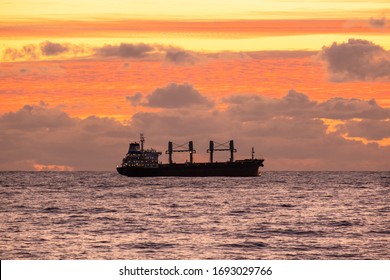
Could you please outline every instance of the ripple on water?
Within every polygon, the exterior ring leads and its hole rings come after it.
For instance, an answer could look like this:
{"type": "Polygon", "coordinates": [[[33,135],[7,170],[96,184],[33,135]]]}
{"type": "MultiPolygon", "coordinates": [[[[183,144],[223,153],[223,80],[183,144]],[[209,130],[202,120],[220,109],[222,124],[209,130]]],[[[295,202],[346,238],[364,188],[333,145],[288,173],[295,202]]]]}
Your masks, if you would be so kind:
{"type": "Polygon", "coordinates": [[[387,259],[390,254],[389,231],[387,215],[390,211],[388,195],[390,172],[266,172],[260,178],[128,178],[112,172],[0,172],[0,210],[5,231],[0,237],[1,257],[7,259],[116,259],[120,258],[141,259],[245,259],[387,259]]]}

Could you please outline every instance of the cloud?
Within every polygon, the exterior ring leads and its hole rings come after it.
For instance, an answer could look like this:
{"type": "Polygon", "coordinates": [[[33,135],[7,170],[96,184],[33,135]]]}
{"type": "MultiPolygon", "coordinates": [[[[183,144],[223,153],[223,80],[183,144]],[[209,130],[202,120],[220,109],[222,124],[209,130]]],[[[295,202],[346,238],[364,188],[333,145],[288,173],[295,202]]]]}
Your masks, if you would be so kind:
{"type": "Polygon", "coordinates": [[[69,47],[65,45],[57,43],[49,42],[51,41],[47,41],[42,43],[41,42],[40,46],[42,54],[46,56],[53,56],[58,55],[62,53],[67,52],[69,49],[69,47]]]}
{"type": "Polygon", "coordinates": [[[141,104],[142,94],[138,92],[132,95],[128,95],[125,97],[127,101],[131,103],[133,107],[134,106],[137,106],[141,104]]]}
{"type": "Polygon", "coordinates": [[[61,43],[48,41],[44,41],[39,44],[32,44],[26,45],[21,48],[5,48],[2,55],[4,61],[29,60],[35,60],[50,57],[62,56],[66,55],[70,58],[88,56],[88,57],[105,58],[113,57],[128,58],[134,58],[138,59],[145,58],[153,58],[163,60],[165,56],[165,60],[178,64],[194,63],[196,59],[193,52],[188,51],[156,44],[154,45],[142,43],[133,44],[131,43],[122,43],[115,45],[107,44],[101,47],[95,47],[88,45],[81,44],[61,43]]]}
{"type": "Polygon", "coordinates": [[[380,147],[376,144],[363,144],[362,142],[345,139],[344,135],[351,137],[360,137],[369,140],[379,140],[389,137],[388,120],[390,116],[390,110],[381,107],[373,101],[366,101],[354,99],[333,99],[322,102],[314,102],[301,95],[291,92],[287,95],[279,99],[260,96],[234,96],[226,111],[229,120],[240,120],[239,125],[231,128],[236,131],[237,139],[246,139],[243,146],[246,151],[250,148],[250,144],[255,145],[258,152],[272,162],[265,163],[273,169],[346,170],[373,170],[377,169],[386,170],[390,167],[390,162],[384,154],[390,153],[390,146],[380,147]],[[328,126],[321,118],[328,118],[341,121],[335,117],[343,117],[345,122],[332,132],[328,132],[328,126]],[[304,100],[300,109],[295,101],[300,99],[304,100]],[[353,118],[362,117],[363,121],[357,124],[353,118]],[[289,101],[291,105],[287,105],[289,101]]]}
{"type": "Polygon", "coordinates": [[[132,134],[127,126],[112,119],[93,116],[84,119],[74,118],[57,108],[50,108],[42,105],[27,105],[15,112],[11,112],[0,116],[0,166],[0,170],[24,170],[47,169],[104,170],[113,170],[122,157],[129,138],[132,134]]]}
{"type": "MultiPolygon", "coordinates": [[[[321,102],[313,101],[305,94],[290,90],[286,96],[279,98],[269,98],[264,96],[247,94],[233,95],[223,100],[226,105],[226,110],[222,111],[215,110],[201,113],[193,110],[189,107],[184,107],[178,110],[164,110],[157,112],[139,112],[132,117],[131,127],[135,130],[143,130],[150,138],[163,140],[152,142],[162,151],[166,149],[164,144],[169,140],[179,143],[183,143],[189,140],[193,140],[198,151],[196,158],[197,162],[207,160],[207,155],[203,152],[207,149],[208,139],[223,142],[231,139],[235,139],[239,151],[236,158],[244,158],[249,156],[251,147],[255,145],[259,156],[263,156],[267,159],[266,166],[271,169],[292,170],[388,170],[390,163],[385,154],[390,152],[390,146],[382,147],[374,143],[366,145],[362,142],[344,138],[344,134],[350,137],[360,137],[370,140],[379,140],[389,137],[388,128],[388,120],[390,116],[390,109],[381,107],[373,100],[369,100],[334,98],[321,102]],[[333,132],[329,132],[328,125],[322,118],[343,122],[333,132]],[[365,130],[358,131],[351,126],[357,118],[364,119],[359,125],[365,125],[365,130]],[[376,125],[370,129],[370,123],[376,125]]],[[[186,155],[177,155],[178,160],[185,160],[186,155]]]]}
{"type": "MultiPolygon", "coordinates": [[[[259,95],[248,94],[234,95],[224,99],[223,110],[207,106],[207,99],[188,84],[171,84],[163,88],[155,90],[150,96],[145,98],[145,102],[155,102],[158,109],[151,112],[142,111],[142,107],[126,122],[122,123],[109,118],[90,116],[83,119],[71,117],[60,108],[52,108],[43,102],[38,105],[27,105],[17,111],[0,115],[0,170],[60,169],[69,170],[113,170],[121,160],[128,146],[128,142],[137,140],[140,132],[145,133],[147,140],[146,145],[164,152],[168,141],[182,144],[193,139],[197,153],[194,160],[199,162],[208,160],[207,148],[209,139],[222,143],[234,138],[238,151],[236,158],[250,158],[251,147],[255,146],[258,157],[266,157],[266,169],[283,170],[388,170],[390,163],[388,157],[390,146],[380,146],[375,143],[365,144],[361,141],[345,138],[345,136],[364,138],[368,140],[390,139],[389,130],[390,109],[382,107],[372,100],[334,98],[320,102],[311,100],[308,95],[292,90],[280,98],[271,98],[259,95]],[[176,102],[178,92],[190,92],[189,99],[175,103],[175,107],[164,98],[170,98],[176,102]],[[195,106],[189,106],[189,100],[206,103],[207,110],[200,110],[195,106]],[[333,130],[329,131],[328,122],[322,118],[338,121],[333,130]],[[158,97],[156,101],[150,98],[154,94],[158,97]]],[[[142,97],[140,93],[127,96],[129,101],[139,102],[142,97]]],[[[218,161],[225,161],[230,157],[227,153],[217,153],[218,161]]],[[[189,155],[183,153],[174,157],[177,162],[185,160],[189,155]]],[[[161,161],[167,162],[166,155],[162,155],[161,161]]]]}
{"type": "Polygon", "coordinates": [[[384,28],[386,25],[386,17],[381,17],[383,18],[371,18],[369,19],[369,23],[372,27],[379,28],[384,28]]]}
{"type": "Polygon", "coordinates": [[[89,46],[81,44],[61,43],[56,43],[49,41],[45,41],[37,45],[33,44],[26,45],[20,48],[5,48],[3,52],[2,57],[3,61],[18,61],[20,60],[25,61],[36,60],[44,58],[51,57],[66,55],[68,57],[75,57],[89,55],[92,53],[92,48],[89,46]]]}
{"type": "MultiPolygon", "coordinates": [[[[117,57],[127,59],[131,58],[138,59],[152,59],[158,61],[165,61],[179,65],[190,65],[199,61],[220,60],[246,60],[293,58],[301,58],[313,56],[316,52],[310,51],[263,51],[241,52],[233,52],[225,51],[213,53],[197,52],[166,45],[141,43],[135,44],[125,42],[115,45],[107,44],[103,46],[94,46],[86,44],[75,44],[64,42],[54,42],[46,40],[38,44],[32,44],[26,45],[20,48],[4,48],[2,52],[2,61],[26,61],[43,59],[67,59],[71,60],[77,58],[92,58],[101,59],[117,57]]],[[[124,64],[125,68],[129,65],[124,64]]]]}
{"type": "MultiPolygon", "coordinates": [[[[111,45],[107,44],[102,47],[94,47],[89,45],[65,43],[58,43],[49,41],[45,41],[37,45],[33,44],[26,45],[19,49],[17,48],[5,48],[2,55],[2,59],[5,61],[30,60],[35,60],[47,57],[66,56],[70,58],[81,57],[92,57],[103,58],[110,57],[133,58],[139,58],[150,57],[155,53],[157,57],[165,52],[164,47],[145,44],[143,43],[136,44],[126,43],[122,43],[118,45],[111,45]]],[[[176,59],[180,60],[180,56],[176,59]]]]}
{"type": "Polygon", "coordinates": [[[348,137],[361,137],[370,140],[381,140],[386,138],[390,138],[390,119],[386,120],[364,120],[360,121],[352,120],[346,122],[343,124],[337,126],[339,130],[346,133],[348,137]]]}
{"type": "Polygon", "coordinates": [[[21,49],[13,48],[5,48],[2,55],[2,60],[5,61],[26,60],[33,60],[38,59],[40,54],[39,54],[37,46],[32,44],[31,44],[23,46],[21,49]]]}
{"type": "Polygon", "coordinates": [[[168,50],[166,53],[165,59],[168,61],[179,64],[194,64],[196,60],[196,59],[190,52],[182,50],[168,50]]]}
{"type": "Polygon", "coordinates": [[[161,60],[165,59],[166,61],[171,62],[177,64],[192,64],[196,62],[198,56],[202,55],[202,54],[169,46],[167,46],[156,44],[146,44],[142,43],[136,44],[126,43],[122,43],[118,45],[106,45],[102,47],[96,49],[96,55],[102,57],[111,57],[134,58],[153,58],[161,60]]]}
{"type": "Polygon", "coordinates": [[[328,71],[331,81],[342,82],[352,80],[373,80],[382,78],[385,79],[390,79],[390,54],[380,46],[369,41],[356,39],[349,39],[347,43],[343,43],[339,44],[335,42],[331,46],[323,47],[319,55],[321,59],[327,63],[328,71]]]}
{"type": "Polygon", "coordinates": [[[140,112],[135,114],[132,119],[132,127],[139,129],[143,129],[143,131],[149,135],[156,135],[179,138],[197,135],[213,134],[217,134],[227,129],[229,125],[228,123],[224,123],[225,119],[223,114],[212,112],[201,112],[187,109],[185,110],[174,110],[176,111],[169,110],[158,112],[140,112]]]}
{"type": "Polygon", "coordinates": [[[276,59],[283,58],[287,59],[292,58],[303,58],[315,56],[317,52],[316,51],[300,50],[275,50],[271,51],[250,51],[243,53],[246,55],[254,59],[276,59]]]}
{"type": "Polygon", "coordinates": [[[15,129],[28,131],[33,130],[44,128],[45,129],[57,129],[59,128],[73,125],[74,122],[67,114],[60,110],[55,108],[47,108],[43,103],[39,106],[35,106],[25,105],[23,108],[16,112],[10,112],[3,115],[0,118],[1,123],[4,129],[15,129]]]}
{"type": "MultiPolygon", "coordinates": [[[[385,154],[390,152],[390,147],[381,147],[376,144],[365,144],[361,142],[346,139],[342,136],[347,133],[353,134],[347,127],[338,127],[337,131],[329,133],[327,124],[314,114],[292,114],[284,116],[280,113],[264,118],[261,110],[267,107],[260,102],[261,107],[251,113],[257,112],[257,118],[244,118],[240,115],[242,111],[231,114],[231,106],[235,107],[239,104],[245,108],[256,99],[251,96],[245,96],[239,101],[235,95],[235,103],[228,104],[227,111],[198,112],[190,109],[170,110],[165,110],[157,112],[140,112],[135,114],[130,125],[132,129],[138,131],[142,130],[151,141],[152,146],[162,151],[166,150],[166,142],[171,141],[181,144],[193,139],[197,153],[195,157],[196,161],[207,161],[206,151],[209,140],[224,142],[230,139],[235,139],[238,150],[236,158],[245,158],[250,156],[251,147],[255,145],[257,156],[266,158],[266,168],[282,170],[387,170],[390,163],[385,154]]],[[[270,99],[260,96],[258,100],[268,100],[276,109],[281,104],[287,104],[285,98],[277,99],[270,99]]],[[[185,155],[175,155],[178,161],[183,161],[189,156],[185,155]]],[[[220,159],[226,160],[229,156],[221,152],[220,159]]],[[[361,136],[371,138],[363,132],[361,136]]],[[[307,107],[314,106],[308,101],[307,107]]],[[[313,107],[311,112],[315,111],[317,104],[313,107]]],[[[283,112],[295,112],[287,109],[283,112]]],[[[382,124],[378,122],[378,128],[382,124]]]]}
{"type": "Polygon", "coordinates": [[[114,56],[125,58],[141,58],[146,56],[155,50],[155,48],[150,45],[144,44],[143,43],[137,44],[122,43],[119,45],[106,45],[96,50],[98,55],[104,57],[116,57],[114,56]]]}
{"type": "Polygon", "coordinates": [[[355,118],[376,119],[383,119],[390,118],[390,108],[384,108],[378,105],[374,99],[367,101],[356,99],[333,98],[322,102],[313,101],[305,94],[290,90],[287,95],[279,99],[275,98],[270,98],[258,95],[234,95],[228,98],[222,100],[228,104],[227,112],[235,116],[244,121],[260,119],[271,119],[276,117],[295,118],[321,118],[339,120],[346,120],[355,118]]]}
{"type": "Polygon", "coordinates": [[[373,119],[383,119],[390,118],[390,108],[386,108],[379,106],[375,100],[373,99],[366,101],[359,99],[354,98],[350,99],[341,98],[332,98],[328,100],[318,104],[316,111],[316,116],[323,118],[345,120],[356,118],[373,119]]]}
{"type": "Polygon", "coordinates": [[[173,83],[162,88],[158,88],[151,93],[151,94],[147,96],[147,103],[142,104],[145,106],[160,108],[169,108],[173,109],[177,108],[196,107],[209,108],[213,107],[214,103],[204,96],[191,85],[186,83],[180,84],[173,83]]]}

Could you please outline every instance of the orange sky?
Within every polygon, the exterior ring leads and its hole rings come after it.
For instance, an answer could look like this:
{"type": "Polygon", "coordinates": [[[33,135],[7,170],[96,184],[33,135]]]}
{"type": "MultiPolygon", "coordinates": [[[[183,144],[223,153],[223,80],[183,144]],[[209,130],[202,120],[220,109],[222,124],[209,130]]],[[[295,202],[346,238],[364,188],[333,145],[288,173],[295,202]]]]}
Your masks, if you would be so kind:
{"type": "Polygon", "coordinates": [[[390,107],[390,94],[387,81],[375,82],[375,87],[369,82],[350,81],[342,84],[329,82],[322,64],[310,54],[306,57],[295,57],[289,58],[267,57],[259,59],[238,58],[211,59],[194,64],[186,65],[177,65],[172,63],[157,61],[105,60],[101,61],[91,60],[5,63],[0,66],[2,74],[2,95],[3,99],[0,113],[16,110],[26,104],[38,104],[41,100],[52,106],[64,106],[64,110],[74,116],[85,117],[91,115],[100,115],[116,117],[123,119],[130,117],[135,109],[125,102],[125,96],[139,92],[145,95],[149,94],[155,89],[171,83],[180,83],[184,81],[194,85],[201,92],[217,100],[232,94],[241,93],[255,93],[273,97],[281,97],[292,88],[305,93],[315,100],[325,100],[333,97],[356,98],[367,100],[374,97],[381,106],[390,107]]]}
{"type": "Polygon", "coordinates": [[[300,20],[296,19],[290,20],[277,19],[271,20],[198,20],[96,20],[79,21],[75,20],[49,20],[6,21],[0,22],[1,31],[0,36],[8,38],[65,38],[80,37],[84,38],[97,37],[126,37],[136,34],[156,36],[169,33],[190,35],[195,36],[215,36],[222,37],[226,36],[241,37],[264,35],[272,36],[285,35],[328,34],[343,34],[348,33],[385,35],[389,33],[388,29],[375,28],[375,26],[370,25],[368,20],[348,20],[338,19],[320,20],[314,19],[300,20]]]}
{"type": "MultiPolygon", "coordinates": [[[[248,124],[237,116],[228,115],[232,110],[241,111],[226,100],[238,94],[244,103],[255,95],[272,103],[285,102],[286,94],[293,90],[311,99],[309,105],[327,106],[338,98],[349,105],[341,104],[352,113],[346,118],[323,120],[324,130],[336,133],[341,140],[352,147],[355,141],[367,149],[374,149],[366,143],[380,144],[372,154],[385,154],[381,149],[389,147],[390,135],[383,133],[389,127],[390,93],[390,28],[387,17],[390,7],[389,1],[325,1],[279,1],[269,0],[257,1],[247,0],[226,2],[214,0],[200,6],[197,1],[130,1],[115,0],[109,3],[90,1],[53,1],[22,0],[0,4],[0,122],[23,113],[26,105],[40,106],[39,112],[59,110],[81,123],[91,115],[105,123],[108,116],[124,130],[138,118],[149,113],[162,120],[167,116],[184,118],[184,114],[207,116],[211,114],[224,114],[224,122],[233,122],[242,127],[248,124]],[[175,111],[162,107],[148,106],[148,100],[159,89],[169,90],[171,84],[181,86],[189,84],[194,98],[209,101],[213,106],[197,108],[189,104],[186,113],[181,106],[175,111]],[[358,112],[359,106],[371,106],[376,99],[376,105],[365,113],[358,112]]],[[[46,161],[33,157],[22,159],[13,165],[17,169],[23,166],[37,166],[42,170],[47,166],[66,166],[66,169],[95,168],[88,165],[82,167],[71,161],[65,164],[61,159],[48,157],[46,161]]],[[[309,169],[329,169],[324,158],[305,158],[309,169]]],[[[287,156],[279,158],[279,163],[289,163],[270,165],[277,169],[292,169],[294,160],[287,156]]],[[[389,163],[374,157],[372,162],[379,161],[377,169],[386,169],[389,163]]],[[[298,117],[281,112],[289,121],[298,117]]],[[[317,116],[308,118],[301,124],[321,118],[317,116]]],[[[10,129],[4,137],[19,134],[10,129]]],[[[254,137],[252,132],[246,131],[242,137],[254,137]]],[[[360,163],[359,170],[371,165],[360,163]]],[[[279,117],[269,119],[270,126],[279,117]]],[[[285,134],[280,139],[291,136],[291,131],[285,134]]],[[[8,165],[0,162],[0,170],[8,165]]],[[[339,111],[338,106],[327,110],[339,111]]],[[[226,131],[219,134],[229,137],[226,131]]],[[[267,138],[271,144],[276,139],[267,138]]],[[[263,141],[258,137],[254,141],[263,141]]]]}

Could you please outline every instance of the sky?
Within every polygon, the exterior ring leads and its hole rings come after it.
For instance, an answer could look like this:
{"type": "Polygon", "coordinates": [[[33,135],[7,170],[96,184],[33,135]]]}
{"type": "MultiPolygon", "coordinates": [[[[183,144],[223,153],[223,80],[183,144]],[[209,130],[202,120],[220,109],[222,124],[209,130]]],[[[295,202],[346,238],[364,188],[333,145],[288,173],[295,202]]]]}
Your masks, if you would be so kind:
{"type": "MultiPolygon", "coordinates": [[[[238,150],[236,158],[251,157],[251,148],[255,147],[256,157],[265,159],[265,170],[347,170],[390,171],[390,2],[386,0],[367,1],[363,0],[261,0],[214,0],[202,1],[180,0],[129,0],[95,1],[15,0],[0,2],[0,170],[113,170],[127,151],[128,143],[139,139],[139,133],[145,133],[147,147],[152,147],[164,152],[160,160],[167,162],[165,152],[168,140],[181,145],[193,139],[197,153],[193,158],[198,162],[206,161],[209,139],[221,143],[234,139],[238,150]]],[[[220,153],[216,159],[221,161],[228,160],[229,154],[220,153]]],[[[174,157],[178,162],[186,160],[187,154],[174,157]]]]}

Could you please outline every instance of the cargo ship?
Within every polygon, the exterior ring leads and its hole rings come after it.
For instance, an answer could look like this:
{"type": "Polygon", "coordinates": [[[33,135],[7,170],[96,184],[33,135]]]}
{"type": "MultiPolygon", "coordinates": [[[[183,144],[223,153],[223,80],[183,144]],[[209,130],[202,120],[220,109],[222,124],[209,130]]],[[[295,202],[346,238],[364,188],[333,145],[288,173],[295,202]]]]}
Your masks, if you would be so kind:
{"type": "Polygon", "coordinates": [[[220,144],[213,141],[209,141],[209,148],[206,152],[210,154],[210,162],[194,163],[193,156],[196,152],[192,141],[182,145],[177,145],[172,142],[168,142],[168,148],[165,153],[169,155],[169,162],[165,164],[159,162],[159,157],[162,153],[154,149],[144,149],[144,143],[145,139],[142,133],[139,142],[130,142],[128,151],[123,159],[121,164],[116,168],[119,174],[131,177],[152,177],[169,176],[192,177],[224,176],[237,177],[251,177],[260,175],[259,168],[263,166],[264,159],[258,159],[254,158],[254,148],[252,148],[252,159],[234,160],[234,154],[237,150],[235,149],[233,140],[220,144]],[[216,151],[230,151],[230,159],[225,162],[214,162],[213,156],[216,151]],[[173,152],[189,152],[189,160],[184,163],[177,163],[173,162],[173,152]]]}

